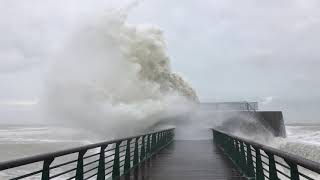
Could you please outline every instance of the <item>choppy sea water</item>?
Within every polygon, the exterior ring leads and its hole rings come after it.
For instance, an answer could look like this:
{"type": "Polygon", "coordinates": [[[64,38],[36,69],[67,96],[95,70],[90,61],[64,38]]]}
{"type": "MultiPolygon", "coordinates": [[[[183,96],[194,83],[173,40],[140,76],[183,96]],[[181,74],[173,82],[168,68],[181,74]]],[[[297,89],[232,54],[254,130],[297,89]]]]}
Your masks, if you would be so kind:
{"type": "MultiPolygon", "coordinates": [[[[75,129],[67,127],[56,126],[34,125],[0,125],[0,162],[11,160],[27,157],[50,152],[53,152],[92,143],[99,142],[103,141],[103,139],[92,133],[85,130],[75,129]]],[[[0,172],[0,180],[9,179],[32,172],[38,170],[42,169],[42,162],[32,164],[0,172]]],[[[55,159],[55,163],[64,162],[68,159],[73,160],[77,158],[75,154],[67,156],[60,158],[55,159]]],[[[40,179],[41,173],[33,176],[26,178],[31,180],[36,179],[40,179]]],[[[54,173],[58,173],[66,170],[57,168],[54,173]]],[[[65,179],[67,178],[62,176],[54,179],[65,179]]],[[[73,168],[74,164],[70,164],[70,167],[67,167],[67,169],[73,168]]]]}
{"type": "Polygon", "coordinates": [[[47,126],[39,125],[35,126],[13,125],[0,125],[0,161],[5,161],[39,154],[44,153],[51,152],[64,149],[87,144],[98,141],[98,138],[92,134],[83,130],[77,130],[72,128],[55,126],[47,126]]]}
{"type": "Polygon", "coordinates": [[[289,125],[291,126],[286,126],[287,136],[288,137],[284,139],[279,142],[279,146],[278,146],[281,150],[289,152],[306,158],[317,162],[320,162],[320,125],[289,125]]]}

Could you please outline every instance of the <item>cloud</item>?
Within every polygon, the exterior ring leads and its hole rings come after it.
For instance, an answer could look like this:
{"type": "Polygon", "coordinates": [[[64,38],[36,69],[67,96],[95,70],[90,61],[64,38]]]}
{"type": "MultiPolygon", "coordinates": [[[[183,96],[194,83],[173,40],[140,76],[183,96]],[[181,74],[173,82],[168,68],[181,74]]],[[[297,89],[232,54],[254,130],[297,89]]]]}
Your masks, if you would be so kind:
{"type": "Polygon", "coordinates": [[[147,1],[138,7],[130,18],[135,22],[155,22],[165,31],[165,35],[168,39],[168,47],[173,64],[173,68],[186,74],[198,92],[201,100],[233,101],[246,100],[258,101],[264,99],[262,107],[274,110],[285,110],[286,121],[299,121],[307,114],[313,113],[309,109],[318,108],[320,104],[318,92],[320,92],[320,78],[319,74],[320,62],[320,53],[318,49],[320,45],[320,37],[318,33],[320,29],[320,2],[315,0],[309,1],[302,0],[264,1],[259,1],[246,0],[242,1],[224,0],[185,1],[183,5],[177,1],[162,0],[164,1],[147,1]],[[300,108],[299,115],[295,112],[300,108]]]}
{"type": "Polygon", "coordinates": [[[86,19],[96,15],[104,13],[112,7],[119,7],[121,3],[114,0],[92,0],[94,1],[74,0],[67,1],[59,0],[55,1],[45,0],[47,1],[39,0],[22,1],[16,0],[0,0],[0,10],[1,14],[0,19],[0,64],[0,73],[12,73],[34,67],[34,65],[40,64],[44,62],[49,61],[55,52],[61,50],[65,42],[77,27],[77,24],[86,19]]]}

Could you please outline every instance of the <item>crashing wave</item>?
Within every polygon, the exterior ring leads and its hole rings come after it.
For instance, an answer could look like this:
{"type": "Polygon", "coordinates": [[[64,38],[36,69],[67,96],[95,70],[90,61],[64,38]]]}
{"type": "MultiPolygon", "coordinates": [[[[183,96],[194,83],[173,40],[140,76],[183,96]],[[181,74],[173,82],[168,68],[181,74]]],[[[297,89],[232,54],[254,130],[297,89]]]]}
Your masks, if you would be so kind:
{"type": "Polygon", "coordinates": [[[126,22],[127,17],[124,12],[117,11],[100,18],[95,17],[82,23],[75,31],[69,42],[65,46],[60,54],[55,57],[57,60],[51,71],[47,89],[47,98],[49,110],[55,114],[57,119],[75,124],[110,136],[116,134],[126,126],[131,127],[124,132],[118,133],[124,136],[142,129],[149,127],[160,119],[182,110],[187,103],[199,102],[194,89],[180,76],[170,70],[170,60],[167,54],[162,31],[153,26],[139,25],[132,25],[126,22]]]}

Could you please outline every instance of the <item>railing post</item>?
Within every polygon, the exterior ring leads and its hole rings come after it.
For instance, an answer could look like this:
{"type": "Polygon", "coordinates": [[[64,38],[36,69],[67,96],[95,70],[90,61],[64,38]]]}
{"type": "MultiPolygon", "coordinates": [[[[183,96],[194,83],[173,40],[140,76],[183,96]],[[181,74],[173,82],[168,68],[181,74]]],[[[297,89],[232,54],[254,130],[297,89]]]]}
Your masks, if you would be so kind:
{"type": "Polygon", "coordinates": [[[227,146],[225,147],[224,148],[226,151],[227,152],[230,154],[231,152],[231,138],[230,138],[226,136],[222,136],[224,135],[220,134],[217,132],[216,134],[217,138],[220,138],[218,139],[217,140],[218,144],[222,145],[223,146],[227,146]]]}
{"type": "Polygon", "coordinates": [[[165,137],[166,141],[165,139],[167,145],[168,141],[169,143],[170,138],[169,135],[170,137],[170,132],[169,131],[165,131],[165,137]]]}
{"type": "Polygon", "coordinates": [[[165,131],[163,132],[162,133],[163,145],[167,144],[166,143],[166,132],[165,131]]]}
{"type": "Polygon", "coordinates": [[[247,169],[246,154],[245,156],[244,144],[241,140],[240,142],[240,151],[241,149],[240,153],[241,161],[241,165],[244,171],[245,170],[247,169]]]}
{"type": "Polygon", "coordinates": [[[156,148],[157,151],[161,146],[160,133],[159,131],[157,134],[156,148]]]}
{"type": "Polygon", "coordinates": [[[230,153],[229,151],[230,158],[231,156],[233,159],[234,148],[234,140],[230,137],[226,137],[228,138],[229,149],[230,153]]]}
{"type": "Polygon", "coordinates": [[[232,152],[232,156],[231,156],[234,160],[237,166],[237,164],[238,154],[237,143],[235,139],[232,139],[232,150],[233,148],[232,152]]]}
{"type": "Polygon", "coordinates": [[[159,133],[155,133],[155,147],[154,151],[155,153],[158,148],[159,144],[159,133]]]}
{"type": "Polygon", "coordinates": [[[268,155],[269,159],[269,178],[271,179],[275,179],[277,180],[278,178],[277,173],[276,164],[274,156],[275,155],[269,152],[264,152],[268,155]]]}
{"type": "Polygon", "coordinates": [[[172,139],[174,139],[175,133],[175,131],[173,130],[171,130],[173,135],[172,134],[172,139]]]}
{"type": "Polygon", "coordinates": [[[135,140],[134,156],[133,161],[133,166],[135,166],[139,164],[139,146],[138,142],[140,137],[137,137],[135,140]]]}
{"type": "Polygon", "coordinates": [[[285,159],[285,161],[290,167],[291,180],[298,180],[300,179],[299,174],[299,173],[298,169],[297,164],[294,163],[290,161],[285,159]]]}
{"type": "Polygon", "coordinates": [[[97,180],[105,180],[105,150],[108,145],[103,145],[105,146],[101,146],[100,152],[99,163],[97,176],[97,180]]]}
{"type": "Polygon", "coordinates": [[[130,152],[131,150],[130,145],[131,139],[129,139],[127,140],[126,149],[125,159],[124,166],[124,173],[127,173],[130,169],[131,164],[130,159],[131,157],[130,152]]]}
{"type": "Polygon", "coordinates": [[[147,154],[146,152],[147,158],[150,156],[151,152],[150,141],[150,135],[151,137],[150,133],[147,138],[147,154]]]}
{"type": "Polygon", "coordinates": [[[151,149],[151,154],[153,154],[155,150],[156,146],[156,134],[153,133],[152,136],[151,149]]]}
{"type": "Polygon", "coordinates": [[[164,144],[163,132],[160,132],[160,142],[159,147],[162,147],[165,143],[164,144]]]}
{"type": "Polygon", "coordinates": [[[164,144],[163,132],[160,132],[160,142],[159,147],[162,147],[164,144]]]}
{"type": "Polygon", "coordinates": [[[145,136],[142,136],[142,142],[140,156],[140,161],[143,161],[145,158],[145,154],[146,156],[145,151],[145,136]]]}
{"type": "Polygon", "coordinates": [[[50,166],[54,159],[55,158],[52,158],[44,160],[43,165],[42,177],[41,180],[49,180],[50,178],[50,166]]]}
{"type": "Polygon", "coordinates": [[[234,157],[237,164],[237,165],[241,167],[240,150],[239,145],[239,144],[238,140],[235,139],[235,156],[234,157]]]}
{"type": "Polygon", "coordinates": [[[216,137],[217,138],[215,131],[212,129],[213,141],[215,143],[217,143],[216,137]]]}
{"type": "Polygon", "coordinates": [[[254,147],[256,154],[256,179],[259,180],[263,180],[265,179],[264,176],[262,161],[261,156],[260,149],[256,147],[254,147]]]}
{"type": "Polygon", "coordinates": [[[83,180],[83,156],[85,155],[86,151],[85,149],[84,151],[80,151],[78,154],[77,166],[76,175],[76,180],[83,180]]]}
{"type": "Polygon", "coordinates": [[[229,140],[230,146],[230,158],[231,156],[234,161],[235,153],[235,143],[234,139],[230,138],[230,142],[229,140]]]}
{"type": "Polygon", "coordinates": [[[121,141],[116,143],[115,152],[113,165],[112,178],[113,180],[118,178],[120,175],[120,159],[119,155],[120,151],[120,147],[121,141]]]}
{"type": "Polygon", "coordinates": [[[248,177],[255,177],[254,170],[253,158],[252,154],[251,145],[248,143],[246,143],[247,151],[247,173],[248,177]]]}

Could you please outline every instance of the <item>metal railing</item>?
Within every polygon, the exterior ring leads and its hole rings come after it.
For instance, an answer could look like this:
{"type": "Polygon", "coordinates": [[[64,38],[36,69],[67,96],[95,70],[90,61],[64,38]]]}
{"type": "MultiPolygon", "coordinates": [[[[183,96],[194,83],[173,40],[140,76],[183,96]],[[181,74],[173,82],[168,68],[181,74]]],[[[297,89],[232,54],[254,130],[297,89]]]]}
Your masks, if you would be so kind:
{"type": "Polygon", "coordinates": [[[280,150],[267,146],[245,139],[238,137],[216,130],[212,129],[213,133],[214,141],[220,149],[222,149],[224,152],[242,172],[249,179],[265,180],[266,179],[275,180],[282,179],[301,180],[299,179],[315,180],[320,179],[320,163],[315,162],[280,150]]]}
{"type": "Polygon", "coordinates": [[[80,180],[95,179],[99,180],[110,179],[117,179],[121,176],[128,173],[133,168],[151,157],[168,144],[172,142],[174,134],[174,129],[169,129],[151,133],[125,138],[74,148],[66,150],[19,159],[0,163],[0,167],[1,179],[12,179],[16,180],[21,179],[40,179],[44,180],[53,179],[73,179],[80,180]],[[17,168],[22,168],[22,170],[14,170],[17,168]],[[32,166],[29,168],[26,166],[32,166]]]}
{"type": "Polygon", "coordinates": [[[257,111],[257,107],[254,107],[253,108],[252,103],[256,103],[255,102],[251,102],[251,103],[247,101],[245,101],[244,100],[243,105],[244,103],[247,111],[252,111],[256,112],[257,111]]]}
{"type": "Polygon", "coordinates": [[[253,110],[258,110],[258,103],[259,102],[238,101],[240,102],[204,102],[200,103],[201,108],[204,109],[222,111],[243,111],[248,110],[248,108],[252,109],[253,110]]]}

